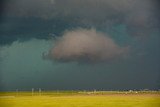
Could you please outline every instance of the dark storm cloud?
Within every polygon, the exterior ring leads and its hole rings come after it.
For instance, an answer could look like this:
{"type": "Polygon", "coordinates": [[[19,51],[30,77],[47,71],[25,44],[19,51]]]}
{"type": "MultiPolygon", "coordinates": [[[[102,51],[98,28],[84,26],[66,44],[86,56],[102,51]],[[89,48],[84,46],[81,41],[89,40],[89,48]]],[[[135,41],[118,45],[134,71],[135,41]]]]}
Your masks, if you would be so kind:
{"type": "Polygon", "coordinates": [[[70,26],[66,25],[67,22],[63,20],[57,19],[45,21],[41,19],[37,18],[26,18],[28,19],[22,18],[7,18],[2,22],[0,24],[0,45],[10,44],[14,41],[18,40],[22,41],[29,40],[32,38],[43,39],[48,39],[52,38],[52,34],[56,35],[60,35],[62,31],[69,27],[70,26]]]}
{"type": "Polygon", "coordinates": [[[6,14],[13,16],[31,17],[40,17],[46,19],[51,19],[55,17],[70,17],[80,19],[85,22],[90,20],[93,21],[98,21],[96,22],[111,20],[117,20],[121,18],[121,20],[126,20],[130,19],[131,17],[135,18],[136,16],[138,21],[143,19],[145,20],[149,20],[146,18],[150,17],[150,15],[152,11],[155,7],[154,1],[150,0],[140,0],[142,1],[136,0],[120,0],[122,1],[116,0],[9,0],[11,1],[6,4],[6,14]],[[122,19],[125,18],[127,19],[122,19]]]}
{"type": "Polygon", "coordinates": [[[18,39],[25,39],[34,38],[45,39],[49,37],[48,34],[51,33],[55,33],[58,37],[66,29],[68,29],[76,27],[80,27],[84,28],[89,27],[94,27],[98,29],[101,29],[105,30],[113,27],[118,24],[125,24],[127,31],[130,35],[139,37],[140,36],[147,36],[158,27],[158,6],[157,0],[6,0],[3,4],[3,8],[2,15],[12,18],[10,19],[5,19],[0,24],[1,29],[0,32],[0,43],[5,44],[10,43],[18,39]]]}
{"type": "MultiPolygon", "coordinates": [[[[2,15],[4,7],[5,0],[1,0],[0,3],[0,17],[2,15]]],[[[0,20],[1,20],[1,19],[0,18],[0,20]]]]}
{"type": "Polygon", "coordinates": [[[160,39],[159,32],[152,32],[160,29],[159,18],[160,20],[159,11],[159,0],[1,0],[4,2],[0,5],[1,12],[0,29],[0,86],[7,90],[16,89],[22,89],[41,88],[53,90],[66,89],[112,89],[120,90],[129,89],[158,89],[157,84],[157,79],[159,85],[159,74],[160,69],[159,65],[160,61],[159,57],[160,53],[160,39]],[[131,46],[129,57],[123,60],[114,60],[118,58],[122,58],[128,53],[128,48],[124,47],[127,45],[131,46]],[[52,59],[55,61],[42,60],[42,53],[47,51],[50,50],[48,54],[44,54],[44,58],[52,59]],[[103,63],[90,64],[86,61],[108,61],[103,63]],[[134,37],[143,37],[149,41],[139,41],[134,37]],[[63,61],[74,61],[69,63],[60,63],[54,60],[63,61]],[[46,39],[55,38],[56,42],[51,40],[43,40],[46,39]],[[81,60],[88,63],[76,63],[81,60]],[[12,44],[9,46],[1,46],[3,44],[12,44]],[[53,48],[50,48],[51,44],[54,44],[53,48]],[[107,63],[113,60],[115,61],[112,63],[107,63]],[[92,27],[96,29],[91,30],[92,27]],[[82,28],[81,30],[76,28],[82,28]]]}

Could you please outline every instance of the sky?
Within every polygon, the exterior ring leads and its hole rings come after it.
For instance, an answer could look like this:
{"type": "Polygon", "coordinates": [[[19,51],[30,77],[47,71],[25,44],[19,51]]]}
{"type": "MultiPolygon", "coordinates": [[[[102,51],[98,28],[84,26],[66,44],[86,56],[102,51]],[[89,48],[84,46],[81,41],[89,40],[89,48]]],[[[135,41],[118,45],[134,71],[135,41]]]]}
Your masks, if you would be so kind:
{"type": "Polygon", "coordinates": [[[4,91],[25,90],[31,90],[32,88],[46,90],[126,90],[136,90],[147,89],[156,90],[160,88],[160,19],[159,9],[160,3],[156,0],[1,0],[0,7],[0,90],[4,91]]]}

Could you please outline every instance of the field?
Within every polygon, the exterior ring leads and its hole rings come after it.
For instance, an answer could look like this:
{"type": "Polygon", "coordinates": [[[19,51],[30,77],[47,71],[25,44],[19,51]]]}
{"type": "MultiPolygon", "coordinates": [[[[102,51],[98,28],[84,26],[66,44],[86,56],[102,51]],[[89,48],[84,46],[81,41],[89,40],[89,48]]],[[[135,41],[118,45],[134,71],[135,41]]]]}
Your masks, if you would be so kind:
{"type": "Polygon", "coordinates": [[[0,107],[160,107],[160,92],[152,91],[154,92],[149,91],[145,92],[141,91],[134,91],[130,92],[126,91],[121,92],[117,91],[96,91],[92,92],[80,91],[62,91],[58,92],[54,91],[52,92],[40,92],[42,93],[37,92],[31,93],[33,92],[0,92],[0,107]]]}

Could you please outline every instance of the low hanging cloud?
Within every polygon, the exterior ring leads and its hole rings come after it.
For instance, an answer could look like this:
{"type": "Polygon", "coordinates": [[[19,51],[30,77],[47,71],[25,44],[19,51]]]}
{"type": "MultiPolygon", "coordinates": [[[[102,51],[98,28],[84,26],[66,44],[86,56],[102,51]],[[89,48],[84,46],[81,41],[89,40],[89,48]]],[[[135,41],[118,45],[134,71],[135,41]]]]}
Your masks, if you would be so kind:
{"type": "Polygon", "coordinates": [[[49,50],[48,54],[45,54],[44,57],[45,58],[53,60],[64,61],[89,61],[93,62],[100,61],[109,61],[120,57],[126,55],[128,48],[126,47],[121,47],[116,44],[113,40],[106,35],[100,32],[98,32],[94,29],[79,29],[71,31],[66,31],[62,37],[57,40],[53,48],[49,50]]]}
{"type": "Polygon", "coordinates": [[[122,31],[130,36],[135,37],[142,39],[147,37],[158,31],[160,27],[159,0],[0,0],[2,1],[0,9],[2,18],[1,17],[2,23],[0,23],[0,45],[10,44],[17,40],[27,40],[31,38],[44,39],[50,39],[50,33],[55,33],[56,35],[60,35],[67,29],[71,29],[79,27],[84,28],[91,28],[93,27],[102,31],[106,31],[117,32],[117,26],[124,26],[125,31],[122,31]]]}

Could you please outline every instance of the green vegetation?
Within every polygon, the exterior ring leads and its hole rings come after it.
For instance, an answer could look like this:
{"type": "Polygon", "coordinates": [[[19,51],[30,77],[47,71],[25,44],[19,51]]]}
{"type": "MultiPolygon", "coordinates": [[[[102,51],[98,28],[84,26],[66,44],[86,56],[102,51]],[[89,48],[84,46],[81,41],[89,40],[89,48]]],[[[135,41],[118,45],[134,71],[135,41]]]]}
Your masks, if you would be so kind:
{"type": "Polygon", "coordinates": [[[160,107],[160,92],[156,91],[92,91],[94,92],[86,91],[52,91],[48,92],[33,92],[35,93],[29,92],[0,92],[0,107],[160,107]]]}

